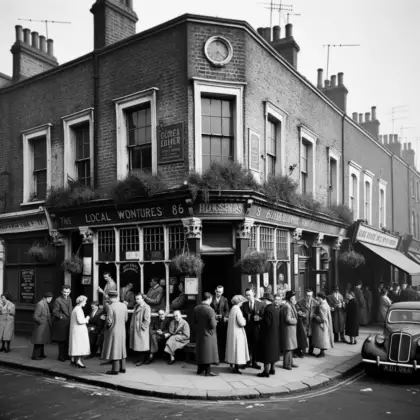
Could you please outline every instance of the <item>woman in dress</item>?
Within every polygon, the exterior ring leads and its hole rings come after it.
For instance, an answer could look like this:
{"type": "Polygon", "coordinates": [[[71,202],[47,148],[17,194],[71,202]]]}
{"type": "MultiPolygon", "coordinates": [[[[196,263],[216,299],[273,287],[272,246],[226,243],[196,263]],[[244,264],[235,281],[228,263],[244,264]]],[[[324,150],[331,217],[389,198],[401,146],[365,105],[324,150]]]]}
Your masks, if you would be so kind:
{"type": "Polygon", "coordinates": [[[332,320],[331,315],[330,308],[326,300],[326,296],[324,292],[319,292],[317,295],[319,301],[319,305],[316,308],[314,319],[312,338],[312,343],[313,347],[320,349],[320,353],[315,357],[325,357],[325,350],[333,348],[333,339],[332,320]]]}
{"type": "Polygon", "coordinates": [[[382,323],[385,322],[387,312],[392,303],[388,296],[388,292],[385,288],[381,290],[381,294],[379,302],[379,306],[378,321],[382,323]]]}
{"type": "Polygon", "coordinates": [[[84,315],[83,308],[86,304],[87,300],[86,296],[81,295],[76,300],[76,305],[71,314],[70,326],[69,355],[71,358],[71,364],[78,368],[84,368],[86,367],[82,362],[82,356],[90,356],[90,344],[88,331],[87,327],[90,317],[84,315]]]}
{"type": "Polygon", "coordinates": [[[246,334],[245,329],[246,321],[239,306],[247,299],[240,295],[236,295],[231,299],[232,307],[229,314],[227,333],[227,336],[225,358],[226,362],[234,366],[232,373],[241,374],[239,367],[242,365],[246,365],[250,359],[246,334]]]}
{"type": "Polygon", "coordinates": [[[349,292],[346,296],[346,314],[345,329],[345,333],[349,336],[350,340],[349,344],[358,344],[356,339],[359,333],[359,310],[357,301],[353,292],[349,292]]]}
{"type": "Polygon", "coordinates": [[[0,352],[10,353],[10,343],[14,337],[15,310],[15,305],[11,301],[11,297],[9,293],[5,293],[0,296],[0,338],[2,345],[0,349],[0,352]]]}

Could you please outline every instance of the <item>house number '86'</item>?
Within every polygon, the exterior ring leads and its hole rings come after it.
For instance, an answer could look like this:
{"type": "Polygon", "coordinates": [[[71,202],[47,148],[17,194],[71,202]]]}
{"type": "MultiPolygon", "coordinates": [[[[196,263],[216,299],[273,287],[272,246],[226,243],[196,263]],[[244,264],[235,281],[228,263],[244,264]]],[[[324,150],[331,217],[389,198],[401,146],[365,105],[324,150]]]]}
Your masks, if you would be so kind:
{"type": "Polygon", "coordinates": [[[173,215],[183,214],[184,213],[184,209],[182,205],[173,205],[172,207],[172,211],[173,215]]]}

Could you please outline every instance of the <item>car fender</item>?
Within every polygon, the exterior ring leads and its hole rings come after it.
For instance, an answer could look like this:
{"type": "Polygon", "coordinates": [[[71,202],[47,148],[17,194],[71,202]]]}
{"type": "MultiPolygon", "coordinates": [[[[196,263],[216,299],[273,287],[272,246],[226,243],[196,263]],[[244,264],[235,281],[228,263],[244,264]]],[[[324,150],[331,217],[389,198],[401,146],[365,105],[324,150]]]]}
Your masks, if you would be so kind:
{"type": "Polygon", "coordinates": [[[365,359],[377,360],[378,355],[381,361],[387,361],[387,351],[383,345],[378,345],[375,340],[376,336],[370,335],[363,344],[361,351],[362,358],[365,359]]]}

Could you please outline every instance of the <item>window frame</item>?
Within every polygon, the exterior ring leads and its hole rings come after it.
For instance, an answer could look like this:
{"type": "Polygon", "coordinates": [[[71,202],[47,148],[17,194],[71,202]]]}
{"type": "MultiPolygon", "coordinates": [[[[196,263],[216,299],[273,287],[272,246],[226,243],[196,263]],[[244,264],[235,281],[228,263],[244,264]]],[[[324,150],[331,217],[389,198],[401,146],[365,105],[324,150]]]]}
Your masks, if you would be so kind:
{"type": "Polygon", "coordinates": [[[353,217],[355,221],[359,219],[360,211],[360,174],[362,167],[355,162],[353,161],[349,161],[349,205],[351,202],[351,197],[354,197],[356,199],[356,203],[355,207],[357,212],[353,212],[353,217]],[[352,175],[356,176],[357,182],[357,191],[355,195],[353,190],[352,189],[352,175]]]}
{"type": "Polygon", "coordinates": [[[387,203],[386,196],[386,192],[387,182],[381,179],[379,179],[379,198],[378,202],[379,214],[379,220],[378,222],[379,228],[384,228],[387,226],[386,219],[386,213],[387,215],[386,208],[386,201],[387,203]],[[384,195],[383,210],[381,215],[381,192],[383,192],[384,195]],[[382,220],[382,227],[381,225],[381,218],[382,220]]]}
{"type": "Polygon", "coordinates": [[[310,168],[312,172],[308,175],[308,179],[307,188],[310,184],[311,189],[306,191],[306,194],[311,194],[314,199],[316,199],[316,146],[317,138],[316,134],[311,131],[307,128],[303,126],[299,126],[299,178],[299,184],[302,193],[302,179],[301,160],[301,156],[304,142],[308,144],[308,169],[310,168]]]}
{"type": "Polygon", "coordinates": [[[242,83],[234,84],[231,82],[227,83],[223,83],[219,81],[206,80],[198,78],[193,78],[194,86],[194,120],[195,128],[194,132],[195,142],[194,166],[197,173],[202,173],[202,125],[201,121],[202,115],[202,107],[201,103],[202,97],[216,97],[216,96],[233,99],[233,131],[234,141],[233,160],[239,163],[243,164],[244,160],[244,156],[243,151],[244,147],[243,118],[243,95],[244,87],[242,83]]]}
{"type": "Polygon", "coordinates": [[[328,183],[327,181],[328,189],[328,196],[332,204],[339,205],[340,201],[340,172],[341,152],[331,147],[328,147],[328,154],[327,152],[328,158],[328,183]],[[335,198],[335,202],[333,202],[332,197],[332,192],[329,187],[329,184],[331,180],[331,162],[332,160],[336,162],[336,191],[334,194],[335,198]]]}
{"type": "Polygon", "coordinates": [[[373,225],[372,220],[372,209],[373,205],[372,201],[373,191],[373,182],[374,174],[371,172],[365,169],[364,174],[364,180],[363,184],[364,188],[364,207],[363,205],[364,217],[365,219],[369,225],[373,225]],[[366,192],[366,184],[368,183],[370,187],[369,190],[369,197],[367,197],[366,192]],[[366,215],[366,205],[367,201],[369,203],[368,215],[366,215]],[[369,201],[366,200],[369,198],[369,201]]]}
{"type": "Polygon", "coordinates": [[[31,201],[31,196],[34,192],[34,180],[33,176],[34,166],[34,153],[31,141],[37,138],[45,137],[46,143],[46,187],[47,195],[52,186],[51,161],[51,130],[52,124],[48,123],[28,130],[21,131],[23,146],[23,201],[20,205],[30,205],[40,203],[44,203],[45,199],[35,201],[31,201]]]}
{"type": "Polygon", "coordinates": [[[412,210],[411,217],[411,225],[412,235],[415,239],[417,237],[416,216],[415,212],[413,211],[412,210]]]}
{"type": "Polygon", "coordinates": [[[69,183],[69,177],[77,181],[78,177],[76,159],[77,151],[76,138],[74,130],[78,126],[84,123],[88,123],[89,125],[90,162],[90,170],[91,186],[95,186],[94,171],[94,144],[93,140],[94,136],[94,117],[93,108],[88,108],[63,117],[62,119],[64,134],[64,188],[68,187],[69,183]]]}
{"type": "Polygon", "coordinates": [[[126,111],[146,103],[150,102],[151,120],[151,144],[152,166],[152,173],[157,173],[157,93],[159,89],[155,87],[154,87],[128,95],[120,98],[114,99],[116,115],[116,133],[117,155],[117,180],[123,180],[130,172],[130,164],[128,144],[128,129],[127,124],[126,111]]]}

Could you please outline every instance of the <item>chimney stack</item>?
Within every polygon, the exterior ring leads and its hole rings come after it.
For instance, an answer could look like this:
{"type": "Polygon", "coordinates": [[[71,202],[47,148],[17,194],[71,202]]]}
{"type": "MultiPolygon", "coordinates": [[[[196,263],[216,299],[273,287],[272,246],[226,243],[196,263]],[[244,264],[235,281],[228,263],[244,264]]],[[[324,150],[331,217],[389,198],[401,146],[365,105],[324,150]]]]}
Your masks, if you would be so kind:
{"type": "Polygon", "coordinates": [[[402,159],[409,165],[415,167],[415,152],[412,148],[411,146],[412,146],[410,142],[408,143],[404,143],[404,148],[402,152],[402,159]]]}
{"type": "Polygon", "coordinates": [[[99,49],[136,34],[136,23],[138,20],[137,14],[133,11],[133,0],[96,0],[90,11],[94,16],[94,49],[99,49]]]}
{"type": "Polygon", "coordinates": [[[343,72],[339,72],[338,75],[338,86],[342,86],[344,85],[343,80],[344,74],[343,72]]]}
{"type": "Polygon", "coordinates": [[[359,113],[359,124],[363,124],[363,114],[361,113],[359,113]]]}
{"type": "Polygon", "coordinates": [[[293,37],[293,27],[290,23],[285,26],[285,37],[280,40],[280,27],[278,30],[279,37],[277,40],[274,35],[273,38],[272,47],[281,55],[295,68],[297,68],[297,59],[300,48],[296,42],[293,37]]]}
{"type": "Polygon", "coordinates": [[[330,80],[326,79],[324,82],[324,87],[325,89],[329,89],[330,85],[330,80]]]}
{"type": "Polygon", "coordinates": [[[262,37],[264,37],[264,28],[261,27],[257,28],[257,30],[258,34],[262,37]]]}
{"type": "Polygon", "coordinates": [[[335,88],[336,86],[336,75],[332,75],[331,78],[331,85],[330,83],[331,88],[335,88]]]}
{"type": "Polygon", "coordinates": [[[280,40],[281,29],[279,25],[277,25],[273,27],[273,42],[280,40]]]}
{"type": "Polygon", "coordinates": [[[29,28],[22,29],[22,26],[18,25],[15,27],[16,35],[15,42],[11,49],[13,56],[13,82],[17,82],[26,78],[34,76],[56,67],[58,64],[57,60],[54,56],[52,47],[53,41],[48,39],[48,52],[46,49],[44,36],[39,36],[38,32],[31,32],[29,28]]]}
{"type": "Polygon", "coordinates": [[[357,123],[358,121],[358,116],[357,112],[353,112],[352,117],[353,121],[357,123]]]}
{"type": "Polygon", "coordinates": [[[385,147],[387,147],[389,151],[399,157],[401,157],[405,159],[404,157],[407,151],[408,150],[402,150],[402,145],[398,138],[398,134],[388,134],[390,135],[385,135],[383,136],[385,140],[384,143],[385,143],[385,147]]]}
{"type": "Polygon", "coordinates": [[[318,72],[317,83],[317,88],[321,90],[322,90],[323,71],[324,70],[320,68],[316,71],[318,72]]]}
{"type": "Polygon", "coordinates": [[[342,111],[346,113],[347,101],[347,97],[348,91],[343,82],[343,73],[341,72],[336,75],[331,75],[331,84],[326,79],[325,84],[325,88],[324,92],[327,97],[339,107],[342,111]],[[338,84],[336,83],[338,78],[338,84]]]}
{"type": "Polygon", "coordinates": [[[271,28],[269,27],[265,27],[264,30],[264,36],[263,36],[266,41],[270,43],[271,41],[271,28]]]}

